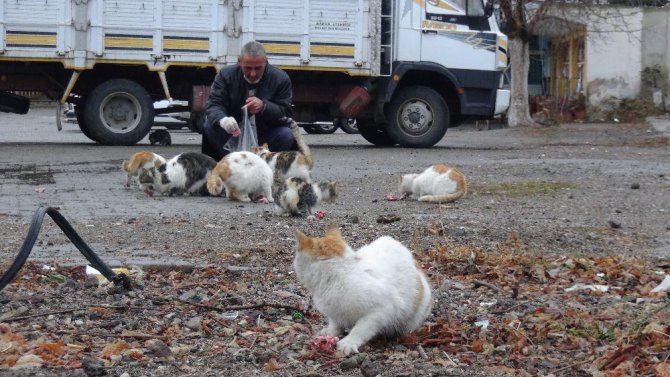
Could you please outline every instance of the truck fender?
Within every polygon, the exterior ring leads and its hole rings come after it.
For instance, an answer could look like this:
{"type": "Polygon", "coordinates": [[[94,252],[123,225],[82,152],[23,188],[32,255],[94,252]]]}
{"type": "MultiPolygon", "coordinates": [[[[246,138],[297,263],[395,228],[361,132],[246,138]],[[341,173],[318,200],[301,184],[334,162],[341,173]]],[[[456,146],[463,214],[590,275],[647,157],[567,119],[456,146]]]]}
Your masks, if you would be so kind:
{"type": "MultiPolygon", "coordinates": [[[[391,76],[384,82],[379,83],[377,86],[377,91],[376,100],[379,102],[386,103],[390,102],[397,87],[407,72],[412,71],[428,71],[437,73],[445,77],[452,82],[455,88],[460,88],[461,86],[460,82],[456,76],[446,68],[440,65],[430,62],[401,62],[396,65],[391,76]]],[[[460,101],[463,94],[459,91],[458,95],[460,101]]]]}

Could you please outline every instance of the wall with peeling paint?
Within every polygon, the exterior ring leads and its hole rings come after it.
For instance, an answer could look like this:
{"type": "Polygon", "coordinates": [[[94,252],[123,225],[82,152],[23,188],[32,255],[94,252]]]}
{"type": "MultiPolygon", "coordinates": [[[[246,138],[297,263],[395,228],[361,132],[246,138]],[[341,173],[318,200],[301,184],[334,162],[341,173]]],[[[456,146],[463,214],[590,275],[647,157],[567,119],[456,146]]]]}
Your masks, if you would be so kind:
{"type": "Polygon", "coordinates": [[[613,97],[619,99],[629,99],[637,97],[639,93],[642,65],[642,23],[644,14],[640,8],[624,9],[614,9],[604,8],[596,15],[590,17],[587,23],[586,54],[586,97],[588,106],[598,106],[606,99],[613,97]]]}
{"type": "Polygon", "coordinates": [[[670,97],[669,93],[670,85],[670,9],[660,8],[654,8],[650,9],[645,9],[642,25],[642,64],[643,68],[652,67],[658,67],[665,72],[665,77],[666,81],[662,87],[656,89],[662,92],[662,100],[665,104],[666,109],[670,109],[670,97]]]}

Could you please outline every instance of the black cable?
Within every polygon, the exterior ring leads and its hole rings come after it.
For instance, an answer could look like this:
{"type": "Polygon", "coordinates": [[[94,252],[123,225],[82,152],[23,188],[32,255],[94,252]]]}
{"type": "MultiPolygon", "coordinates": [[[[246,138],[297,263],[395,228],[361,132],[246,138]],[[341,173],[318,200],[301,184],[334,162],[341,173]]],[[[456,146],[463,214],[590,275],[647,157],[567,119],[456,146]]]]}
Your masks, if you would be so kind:
{"type": "Polygon", "coordinates": [[[132,285],[128,276],[124,274],[115,274],[93,251],[76,232],[65,218],[54,207],[39,207],[33,216],[31,224],[26,238],[16,258],[10,267],[0,279],[0,292],[4,289],[16,275],[25,263],[35,243],[43,222],[45,214],[49,215],[61,229],[68,238],[86,258],[90,262],[91,266],[97,270],[107,279],[117,285],[121,284],[126,290],[132,290],[132,285]]]}

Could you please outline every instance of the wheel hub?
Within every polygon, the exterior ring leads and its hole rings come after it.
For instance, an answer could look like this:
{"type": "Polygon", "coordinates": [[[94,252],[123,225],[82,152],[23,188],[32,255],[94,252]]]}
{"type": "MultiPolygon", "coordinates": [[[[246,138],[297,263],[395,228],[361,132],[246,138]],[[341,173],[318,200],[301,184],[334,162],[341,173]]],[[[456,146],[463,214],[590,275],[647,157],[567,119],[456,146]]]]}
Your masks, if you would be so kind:
{"type": "Polygon", "coordinates": [[[109,130],[113,132],[126,132],[136,127],[139,123],[141,115],[141,107],[138,100],[127,93],[117,92],[109,95],[102,101],[101,112],[101,119],[104,126],[109,130]]]}
{"type": "Polygon", "coordinates": [[[400,123],[403,129],[407,132],[413,134],[420,134],[426,131],[430,126],[433,120],[433,116],[432,112],[426,103],[416,100],[407,103],[402,110],[400,118],[401,122],[400,123]]]}
{"type": "Polygon", "coordinates": [[[128,115],[127,109],[126,109],[122,106],[115,104],[116,105],[112,105],[111,116],[115,121],[125,121],[127,118],[127,113],[128,115]]]}

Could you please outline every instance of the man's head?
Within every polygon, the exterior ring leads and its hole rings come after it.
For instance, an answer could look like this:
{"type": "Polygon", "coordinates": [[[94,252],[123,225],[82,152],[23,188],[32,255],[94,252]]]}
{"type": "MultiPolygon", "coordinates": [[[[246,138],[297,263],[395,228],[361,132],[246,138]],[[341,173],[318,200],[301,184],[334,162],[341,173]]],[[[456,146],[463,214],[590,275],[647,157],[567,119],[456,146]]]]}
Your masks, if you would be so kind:
{"type": "Polygon", "coordinates": [[[259,82],[263,75],[267,62],[266,52],[262,44],[256,41],[252,41],[247,43],[243,46],[239,57],[238,58],[238,63],[242,70],[245,78],[250,84],[255,84],[259,82]]]}

